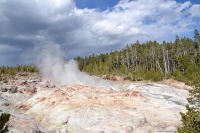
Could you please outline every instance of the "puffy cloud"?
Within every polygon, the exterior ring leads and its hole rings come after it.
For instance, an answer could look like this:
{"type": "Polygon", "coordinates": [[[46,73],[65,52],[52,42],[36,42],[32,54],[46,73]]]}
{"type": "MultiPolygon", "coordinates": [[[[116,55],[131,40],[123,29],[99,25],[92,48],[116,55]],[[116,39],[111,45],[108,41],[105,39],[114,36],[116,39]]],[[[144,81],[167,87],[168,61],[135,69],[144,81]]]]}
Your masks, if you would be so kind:
{"type": "Polygon", "coordinates": [[[182,3],[178,3],[173,0],[122,0],[112,8],[102,11],[95,9],[81,9],[77,8],[75,2],[72,0],[31,0],[27,1],[21,0],[1,0],[0,5],[0,45],[1,51],[4,51],[1,57],[0,65],[13,65],[17,64],[30,63],[31,60],[21,58],[22,56],[26,56],[27,51],[31,51],[35,44],[42,45],[46,42],[52,42],[60,45],[62,49],[66,54],[68,58],[88,55],[92,53],[99,53],[119,49],[130,43],[134,43],[137,39],[141,42],[145,42],[148,40],[156,40],[161,43],[164,40],[169,41],[173,41],[176,34],[181,35],[192,32],[195,28],[199,29],[199,17],[198,10],[200,10],[200,4],[193,4],[189,1],[182,3]],[[8,49],[13,52],[12,57],[8,49]],[[3,56],[4,61],[1,60],[3,56]]]}
{"type": "Polygon", "coordinates": [[[190,7],[190,12],[192,16],[192,17],[196,17],[199,18],[200,16],[199,11],[200,13],[200,5],[198,4],[194,4],[196,5],[192,5],[191,9],[190,7]]]}

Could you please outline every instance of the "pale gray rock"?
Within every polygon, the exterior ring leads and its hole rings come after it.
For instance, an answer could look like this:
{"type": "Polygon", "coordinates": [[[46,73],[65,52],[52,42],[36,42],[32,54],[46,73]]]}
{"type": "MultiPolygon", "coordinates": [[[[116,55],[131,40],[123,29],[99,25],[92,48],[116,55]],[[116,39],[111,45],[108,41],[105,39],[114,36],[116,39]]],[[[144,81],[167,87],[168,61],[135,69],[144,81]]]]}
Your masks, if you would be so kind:
{"type": "Polygon", "coordinates": [[[6,76],[3,81],[8,80],[8,83],[1,82],[2,84],[0,90],[0,113],[6,112],[11,114],[12,116],[8,123],[9,127],[9,133],[58,133],[56,132],[65,133],[123,133],[152,133],[167,130],[176,130],[176,127],[181,125],[180,116],[179,112],[184,112],[185,110],[184,104],[187,104],[186,98],[188,97],[188,91],[183,89],[170,86],[152,83],[122,83],[114,82],[115,84],[109,87],[93,87],[81,85],[63,86],[58,86],[52,87],[52,84],[38,74],[30,74],[27,76],[18,76],[12,77],[6,76]]]}

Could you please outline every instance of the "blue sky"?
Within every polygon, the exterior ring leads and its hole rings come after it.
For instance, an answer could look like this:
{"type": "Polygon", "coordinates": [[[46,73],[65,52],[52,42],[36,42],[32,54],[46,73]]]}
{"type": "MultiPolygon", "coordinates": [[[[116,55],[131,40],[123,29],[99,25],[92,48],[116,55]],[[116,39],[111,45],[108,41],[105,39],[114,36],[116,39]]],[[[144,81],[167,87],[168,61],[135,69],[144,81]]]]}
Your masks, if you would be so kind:
{"type": "Polygon", "coordinates": [[[120,0],[75,0],[77,7],[82,9],[84,8],[88,8],[92,9],[93,8],[97,8],[101,10],[102,11],[108,9],[106,8],[111,8],[116,5],[119,1],[120,0]]]}
{"type": "Polygon", "coordinates": [[[176,35],[193,38],[194,29],[198,29],[200,32],[200,0],[193,0],[189,1],[185,0],[107,0],[16,0],[1,0],[0,5],[0,66],[13,66],[17,64],[34,64],[37,57],[38,52],[42,51],[41,48],[47,45],[57,45],[62,49],[65,59],[70,59],[79,56],[87,56],[93,53],[98,54],[116,50],[120,50],[128,44],[135,43],[138,39],[142,44],[149,40],[155,40],[160,43],[164,40],[167,41],[174,41],[176,35]]]}
{"type": "MultiPolygon", "coordinates": [[[[82,9],[85,8],[90,8],[88,9],[97,8],[101,10],[101,11],[105,10],[109,8],[111,8],[117,4],[120,0],[75,0],[76,4],[77,7],[82,9]]],[[[190,3],[196,4],[200,4],[200,0],[189,0],[192,2],[190,3]]],[[[176,0],[176,2],[183,3],[187,1],[188,0],[176,0]]]]}

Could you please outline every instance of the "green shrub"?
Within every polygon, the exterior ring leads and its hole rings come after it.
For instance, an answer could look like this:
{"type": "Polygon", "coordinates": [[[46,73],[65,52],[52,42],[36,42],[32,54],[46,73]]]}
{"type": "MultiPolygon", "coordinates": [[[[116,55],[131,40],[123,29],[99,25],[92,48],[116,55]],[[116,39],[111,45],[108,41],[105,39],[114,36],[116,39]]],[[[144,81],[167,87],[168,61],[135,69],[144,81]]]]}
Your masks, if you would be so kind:
{"type": "Polygon", "coordinates": [[[200,120],[196,119],[200,117],[199,114],[199,112],[195,111],[195,108],[191,107],[188,106],[190,105],[186,105],[187,112],[185,113],[180,112],[182,113],[180,113],[182,118],[183,127],[181,127],[177,128],[177,132],[175,133],[200,133],[200,120]]]}
{"type": "Polygon", "coordinates": [[[140,78],[137,78],[136,81],[142,81],[144,79],[140,78]]]}
{"type": "Polygon", "coordinates": [[[23,76],[28,76],[30,74],[26,73],[23,73],[19,75],[23,76]]]}
{"type": "Polygon", "coordinates": [[[110,76],[106,75],[105,79],[110,80],[110,76]]]}
{"type": "Polygon", "coordinates": [[[151,70],[147,72],[144,74],[144,79],[146,80],[159,81],[163,80],[164,75],[160,73],[153,71],[155,70],[151,70]]]}
{"type": "Polygon", "coordinates": [[[124,80],[131,80],[131,77],[127,76],[122,79],[124,80]]]}
{"type": "Polygon", "coordinates": [[[173,74],[173,78],[176,80],[180,81],[184,81],[184,77],[181,71],[177,69],[175,69],[173,74]]]}
{"type": "Polygon", "coordinates": [[[5,126],[5,123],[9,121],[10,115],[11,114],[3,113],[2,113],[0,117],[0,133],[4,133],[9,131],[8,128],[8,126],[5,126]]]}
{"type": "Polygon", "coordinates": [[[111,80],[113,81],[117,81],[117,78],[116,77],[112,77],[111,80]]]}

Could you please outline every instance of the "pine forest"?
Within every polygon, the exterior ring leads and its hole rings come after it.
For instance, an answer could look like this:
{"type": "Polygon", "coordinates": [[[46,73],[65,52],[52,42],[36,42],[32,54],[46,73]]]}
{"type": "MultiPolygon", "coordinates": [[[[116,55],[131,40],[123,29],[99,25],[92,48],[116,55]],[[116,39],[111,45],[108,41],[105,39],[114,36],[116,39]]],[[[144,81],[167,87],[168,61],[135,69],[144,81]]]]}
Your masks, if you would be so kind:
{"type": "Polygon", "coordinates": [[[141,44],[138,40],[134,43],[129,45],[127,44],[125,48],[119,51],[118,50],[103,54],[98,54],[100,55],[93,54],[88,57],[87,56],[83,58],[78,56],[76,59],[79,64],[79,69],[84,72],[88,73],[91,75],[108,75],[106,76],[113,75],[123,76],[125,80],[137,81],[142,80],[146,80],[159,81],[164,79],[171,78],[188,83],[189,84],[194,84],[199,85],[200,77],[200,37],[198,31],[199,30],[195,30],[194,40],[186,37],[180,38],[177,34],[174,42],[168,42],[164,41],[160,44],[155,41],[149,41],[141,44]]]}

